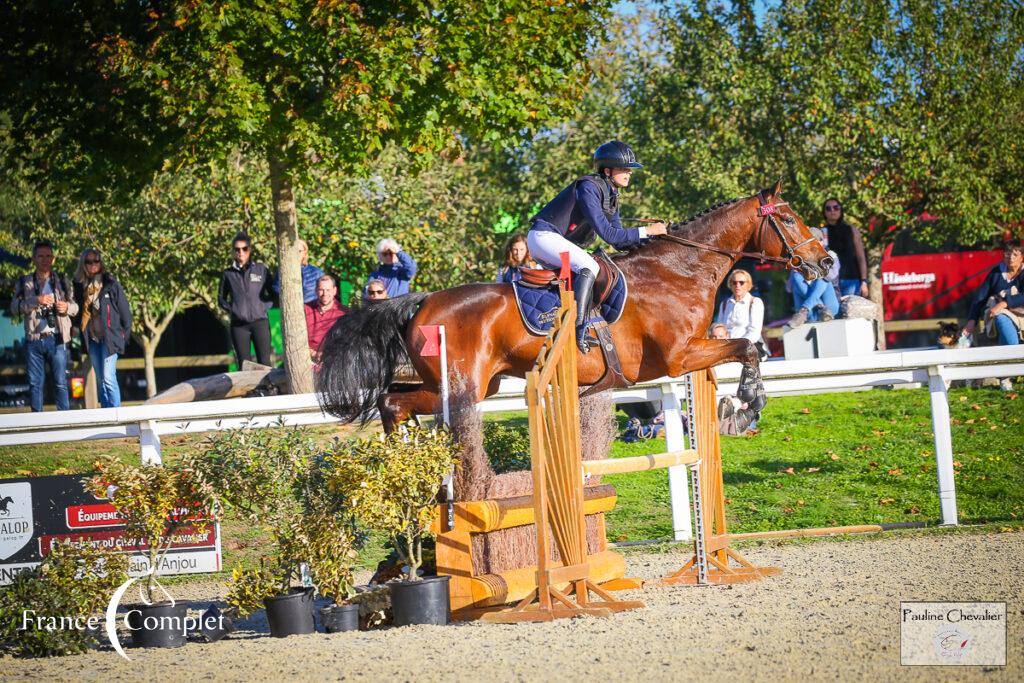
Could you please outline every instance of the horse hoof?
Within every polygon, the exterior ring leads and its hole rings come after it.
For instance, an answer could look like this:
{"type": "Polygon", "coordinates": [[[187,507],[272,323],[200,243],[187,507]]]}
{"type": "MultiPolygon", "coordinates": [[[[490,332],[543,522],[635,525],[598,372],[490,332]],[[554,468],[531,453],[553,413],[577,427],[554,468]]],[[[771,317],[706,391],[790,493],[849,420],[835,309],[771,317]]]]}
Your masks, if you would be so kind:
{"type": "Polygon", "coordinates": [[[756,387],[752,385],[748,386],[741,386],[737,388],[737,393],[736,395],[739,400],[744,403],[752,403],[757,396],[756,387]]]}
{"type": "Polygon", "coordinates": [[[749,403],[749,408],[755,411],[759,414],[765,405],[767,401],[766,396],[763,392],[759,392],[749,403]]]}

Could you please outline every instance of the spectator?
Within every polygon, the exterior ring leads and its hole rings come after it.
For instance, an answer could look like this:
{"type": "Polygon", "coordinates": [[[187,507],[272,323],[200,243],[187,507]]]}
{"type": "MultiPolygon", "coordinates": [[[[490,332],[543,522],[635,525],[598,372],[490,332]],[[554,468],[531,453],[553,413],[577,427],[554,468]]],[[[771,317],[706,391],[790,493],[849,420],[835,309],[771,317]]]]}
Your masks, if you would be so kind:
{"type": "MultiPolygon", "coordinates": [[[[787,324],[791,329],[804,325],[808,320],[817,321],[830,321],[839,313],[839,300],[833,282],[837,281],[841,267],[839,257],[832,251],[828,251],[834,262],[825,278],[818,278],[811,282],[807,281],[802,271],[795,269],[790,270],[788,285],[793,297],[795,314],[787,324]]],[[[812,228],[810,232],[824,245],[824,234],[820,229],[812,228]]]]}
{"type": "MultiPolygon", "coordinates": [[[[977,321],[984,311],[985,317],[985,329],[988,337],[998,337],[999,343],[1005,345],[1016,345],[1021,343],[1022,329],[1024,329],[1024,249],[1019,241],[1010,241],[1004,247],[1003,261],[991,270],[983,283],[974,293],[968,315],[968,321],[961,334],[967,337],[974,332],[977,321]]],[[[1012,390],[1012,384],[1007,377],[1000,381],[1002,389],[1012,390]]]]}
{"type": "Polygon", "coordinates": [[[717,323],[712,326],[710,333],[710,339],[724,340],[729,339],[727,326],[721,323],[717,323]]]}
{"type": "MultiPolygon", "coordinates": [[[[317,289],[319,280],[324,276],[324,273],[319,267],[308,264],[308,243],[300,238],[297,242],[300,262],[303,291],[303,302],[306,304],[314,303],[318,300],[317,289]]],[[[274,279],[274,292],[279,298],[280,292],[280,275],[274,279]]]]}
{"type": "Polygon", "coordinates": [[[120,283],[104,268],[100,252],[94,248],[87,248],[81,253],[74,277],[74,299],[80,302],[80,313],[75,322],[81,333],[84,347],[94,368],[101,408],[120,407],[121,399],[116,372],[117,357],[125,353],[131,332],[132,316],[128,300],[120,283]]]}
{"type": "Polygon", "coordinates": [[[753,296],[750,292],[752,285],[752,277],[748,271],[741,269],[735,269],[729,276],[728,284],[733,294],[720,304],[718,323],[725,325],[730,339],[746,338],[753,343],[760,343],[764,312],[764,305],[761,299],[753,296]]]}
{"type": "Polygon", "coordinates": [[[521,270],[526,269],[536,269],[541,268],[530,255],[525,235],[521,233],[514,233],[506,244],[504,263],[499,267],[494,281],[500,283],[508,283],[522,279],[521,270]]]}
{"type": "Polygon", "coordinates": [[[867,263],[862,240],[859,231],[845,221],[843,207],[837,199],[831,198],[824,201],[823,210],[826,223],[823,227],[825,238],[824,243],[834,251],[840,263],[839,279],[840,287],[840,296],[857,295],[868,298],[867,273],[867,263]]]}
{"type": "Polygon", "coordinates": [[[371,280],[376,279],[384,283],[388,298],[392,298],[409,293],[410,280],[416,275],[417,265],[414,259],[403,251],[395,240],[391,238],[384,238],[377,244],[377,254],[380,264],[370,275],[371,280]]]}
{"type": "Polygon", "coordinates": [[[272,306],[273,296],[270,272],[264,264],[253,262],[251,239],[244,233],[238,233],[233,240],[233,261],[231,266],[222,273],[218,297],[219,306],[229,314],[231,335],[239,368],[244,361],[251,360],[250,342],[255,342],[257,361],[263,365],[270,365],[271,341],[267,310],[272,306]]]}
{"type": "Polygon", "coordinates": [[[324,338],[337,319],[345,315],[348,311],[337,299],[337,288],[333,278],[328,275],[322,275],[316,283],[317,301],[305,305],[305,313],[309,347],[314,362],[319,362],[320,354],[319,348],[324,338]]]}
{"type": "Polygon", "coordinates": [[[369,302],[384,300],[389,298],[385,283],[383,280],[374,278],[368,281],[365,292],[364,299],[369,302]]]}
{"type": "Polygon", "coordinates": [[[43,240],[34,245],[32,255],[35,271],[20,277],[16,282],[10,310],[16,315],[24,316],[27,373],[30,387],[30,401],[32,412],[42,412],[46,359],[50,362],[54,383],[57,410],[70,409],[67,378],[68,344],[71,339],[71,317],[77,315],[79,308],[74,299],[74,293],[65,277],[52,272],[54,253],[51,242],[43,240]]]}

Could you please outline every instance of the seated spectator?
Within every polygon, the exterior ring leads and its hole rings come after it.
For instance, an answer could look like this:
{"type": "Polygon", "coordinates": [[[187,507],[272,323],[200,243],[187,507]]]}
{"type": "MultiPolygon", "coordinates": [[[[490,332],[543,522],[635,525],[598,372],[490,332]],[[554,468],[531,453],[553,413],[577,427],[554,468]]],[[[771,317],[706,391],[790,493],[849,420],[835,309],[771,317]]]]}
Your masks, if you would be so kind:
{"type": "Polygon", "coordinates": [[[319,362],[321,344],[324,338],[337,319],[345,315],[349,311],[337,301],[337,288],[333,278],[328,275],[323,275],[318,280],[316,286],[317,301],[305,305],[305,314],[309,348],[314,362],[319,362]]]}
{"type": "Polygon", "coordinates": [[[389,298],[385,282],[380,279],[370,279],[365,287],[364,300],[369,302],[385,300],[389,298]]]}
{"type": "Polygon", "coordinates": [[[49,361],[53,375],[56,406],[59,411],[70,409],[67,378],[68,346],[71,340],[72,317],[78,315],[79,307],[75,301],[73,288],[64,276],[53,272],[54,252],[51,242],[41,240],[34,245],[31,257],[36,270],[17,279],[11,303],[11,313],[24,317],[26,360],[32,412],[42,412],[46,362],[49,361]]]}
{"type": "Polygon", "coordinates": [[[711,339],[722,340],[728,339],[728,330],[725,324],[719,323],[715,323],[712,327],[709,335],[711,339]]]}
{"type": "Polygon", "coordinates": [[[725,396],[720,399],[717,412],[720,434],[726,436],[741,436],[756,429],[758,413],[748,408],[748,404],[741,402],[737,397],[725,396]]]}
{"type": "Polygon", "coordinates": [[[81,333],[84,346],[94,369],[100,404],[103,408],[120,407],[121,399],[116,370],[117,357],[125,353],[131,332],[132,316],[128,300],[120,283],[104,267],[99,250],[87,247],[81,254],[74,278],[74,297],[80,304],[80,313],[75,322],[81,333]]]}
{"type": "Polygon", "coordinates": [[[836,253],[841,264],[839,274],[840,296],[857,295],[865,298],[869,297],[867,279],[867,262],[862,239],[859,230],[845,221],[843,207],[836,198],[828,198],[823,205],[825,224],[823,228],[826,245],[836,253]]]}
{"type": "MultiPolygon", "coordinates": [[[[997,337],[1000,345],[1020,345],[1024,326],[1024,249],[1019,241],[1007,242],[1004,248],[1003,261],[991,270],[983,283],[974,293],[969,310],[968,321],[961,334],[967,336],[973,334],[978,320],[984,312],[985,332],[990,337],[997,337]]],[[[1001,381],[1002,389],[1011,390],[1012,384],[1008,378],[1001,381]]]]}
{"type": "Polygon", "coordinates": [[[736,269],[729,276],[728,284],[733,294],[720,304],[718,323],[725,325],[729,339],[746,338],[757,346],[759,355],[763,359],[768,356],[762,337],[762,330],[764,314],[764,302],[750,293],[753,283],[750,273],[742,269],[736,269]]]}
{"type": "Polygon", "coordinates": [[[383,282],[387,293],[387,298],[392,298],[406,294],[410,291],[410,282],[417,272],[417,265],[414,259],[402,250],[396,241],[391,238],[384,238],[377,244],[377,256],[380,264],[370,275],[371,281],[375,279],[383,282]]]}
{"type": "MultiPolygon", "coordinates": [[[[837,283],[840,270],[840,262],[835,252],[828,251],[834,262],[826,278],[818,278],[812,281],[807,281],[802,271],[795,269],[790,271],[788,284],[793,296],[795,314],[788,323],[789,328],[799,327],[809,321],[830,321],[838,314],[840,306],[835,283],[837,283]]],[[[824,235],[819,228],[811,228],[812,234],[824,245],[824,235]]]]}
{"type": "Polygon", "coordinates": [[[621,437],[625,443],[630,443],[657,438],[660,436],[664,429],[664,412],[659,412],[647,425],[643,425],[640,419],[635,417],[629,419],[621,437]]]}
{"type": "Polygon", "coordinates": [[[495,279],[497,283],[508,283],[517,281],[522,278],[521,271],[525,269],[536,269],[541,268],[530,255],[525,235],[521,233],[516,233],[511,236],[506,245],[504,262],[498,269],[495,279]]]}
{"type": "MultiPolygon", "coordinates": [[[[299,254],[303,292],[303,303],[308,304],[316,302],[318,298],[316,290],[319,280],[324,276],[324,272],[318,267],[308,263],[308,245],[305,240],[299,239],[297,243],[299,254]]],[[[280,274],[275,279],[273,287],[276,294],[280,297],[280,274]]]]}

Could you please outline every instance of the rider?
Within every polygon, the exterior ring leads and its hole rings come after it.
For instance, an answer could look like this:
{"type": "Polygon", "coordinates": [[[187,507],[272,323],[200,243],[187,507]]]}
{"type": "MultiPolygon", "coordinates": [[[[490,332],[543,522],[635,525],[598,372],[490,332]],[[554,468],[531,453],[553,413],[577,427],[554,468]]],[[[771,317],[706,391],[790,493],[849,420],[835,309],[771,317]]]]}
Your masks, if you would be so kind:
{"type": "Polygon", "coordinates": [[[527,240],[530,252],[536,260],[548,268],[557,269],[561,264],[560,254],[568,251],[571,269],[574,273],[573,290],[577,306],[576,330],[578,347],[585,354],[597,341],[586,336],[585,325],[591,305],[592,289],[599,271],[598,264],[585,249],[594,239],[595,234],[617,248],[633,245],[645,237],[666,234],[666,224],[658,222],[639,228],[623,228],[619,214],[619,189],[627,186],[634,170],[642,167],[629,146],[616,139],[599,146],[594,155],[595,173],[580,177],[562,191],[533,217],[527,240]]]}

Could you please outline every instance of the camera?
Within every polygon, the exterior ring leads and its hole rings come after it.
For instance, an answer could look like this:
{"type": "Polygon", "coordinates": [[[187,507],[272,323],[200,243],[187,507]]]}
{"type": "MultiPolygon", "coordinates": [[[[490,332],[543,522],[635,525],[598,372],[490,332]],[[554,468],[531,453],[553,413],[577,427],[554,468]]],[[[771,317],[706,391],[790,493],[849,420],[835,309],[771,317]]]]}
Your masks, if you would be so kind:
{"type": "Polygon", "coordinates": [[[57,315],[55,307],[52,303],[51,305],[41,306],[39,308],[39,315],[46,320],[48,326],[54,329],[58,329],[57,315]]]}

